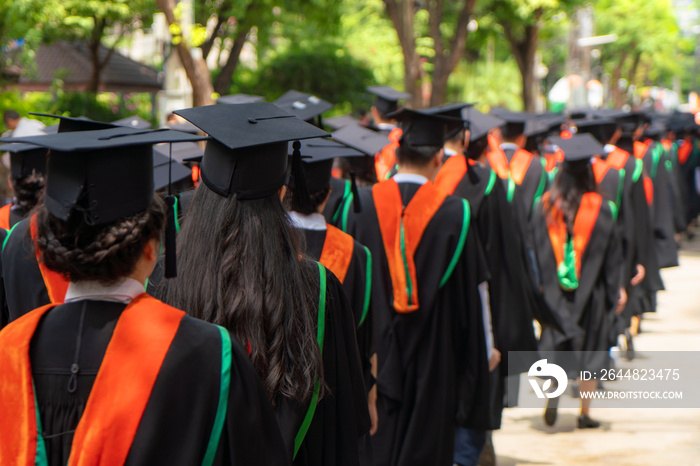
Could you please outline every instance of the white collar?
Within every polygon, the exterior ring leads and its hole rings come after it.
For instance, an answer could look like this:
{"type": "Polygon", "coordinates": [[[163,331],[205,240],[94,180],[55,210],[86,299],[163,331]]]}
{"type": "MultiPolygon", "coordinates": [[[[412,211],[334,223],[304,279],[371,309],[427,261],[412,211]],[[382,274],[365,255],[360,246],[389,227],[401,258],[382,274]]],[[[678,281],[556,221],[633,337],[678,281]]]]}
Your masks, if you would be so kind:
{"type": "Polygon", "coordinates": [[[70,282],[65,297],[64,303],[86,300],[111,301],[127,304],[136,297],[145,292],[144,285],[135,279],[127,277],[117,284],[107,286],[95,281],[70,282]]]}
{"type": "Polygon", "coordinates": [[[412,183],[422,185],[430,181],[425,177],[421,175],[417,174],[406,173],[404,174],[397,174],[393,176],[393,180],[397,183],[412,183]]]}
{"type": "Polygon", "coordinates": [[[457,152],[455,150],[451,149],[445,147],[444,150],[444,155],[447,156],[452,156],[457,154],[457,152]]]}
{"type": "Polygon", "coordinates": [[[304,215],[294,211],[290,211],[288,215],[292,225],[298,228],[308,230],[324,231],[327,230],[326,220],[323,215],[319,213],[315,213],[308,215],[304,215]]]}
{"type": "Polygon", "coordinates": [[[507,142],[505,142],[500,145],[500,146],[502,150],[512,150],[516,151],[521,148],[520,147],[513,143],[507,142]]]}
{"type": "Polygon", "coordinates": [[[614,151],[617,147],[614,145],[610,144],[606,144],[604,147],[604,151],[607,155],[608,154],[614,151]]]}
{"type": "Polygon", "coordinates": [[[396,126],[396,125],[388,123],[379,123],[376,125],[379,130],[392,130],[397,127],[396,126]]]}

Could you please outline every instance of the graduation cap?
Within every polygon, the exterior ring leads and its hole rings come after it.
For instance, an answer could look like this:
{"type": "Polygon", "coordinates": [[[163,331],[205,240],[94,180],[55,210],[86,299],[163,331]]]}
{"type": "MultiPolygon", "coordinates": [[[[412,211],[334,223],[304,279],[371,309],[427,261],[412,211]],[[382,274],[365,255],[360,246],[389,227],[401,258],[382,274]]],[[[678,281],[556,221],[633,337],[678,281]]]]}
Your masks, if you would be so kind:
{"type": "MultiPolygon", "coordinates": [[[[340,143],[329,139],[312,139],[301,141],[300,153],[301,153],[306,184],[309,193],[320,191],[327,185],[331,177],[333,162],[336,157],[365,157],[364,153],[340,143]]],[[[289,156],[293,155],[293,150],[292,143],[290,143],[288,149],[289,156]]]]}
{"type": "Polygon", "coordinates": [[[112,122],[112,124],[118,126],[122,126],[140,129],[149,129],[152,127],[151,123],[142,118],[136,115],[125,118],[112,122]]]}
{"type": "Polygon", "coordinates": [[[179,142],[177,143],[173,143],[167,146],[156,146],[155,149],[169,156],[171,155],[173,160],[181,164],[185,162],[200,162],[204,152],[200,146],[200,145],[194,142],[179,142]]]}
{"type": "Polygon", "coordinates": [[[313,95],[299,92],[300,91],[290,90],[273,102],[278,107],[300,119],[308,122],[334,106],[331,103],[313,95]]]}
{"type": "Polygon", "coordinates": [[[10,152],[10,174],[13,179],[18,179],[30,176],[35,173],[38,174],[46,174],[46,161],[47,149],[38,147],[32,144],[14,143],[16,144],[5,144],[0,146],[0,152],[10,152]]]}
{"type": "MultiPolygon", "coordinates": [[[[297,118],[271,103],[261,102],[248,104],[228,105],[214,105],[174,111],[211,136],[204,152],[201,168],[202,179],[207,187],[225,198],[234,193],[241,199],[255,199],[270,196],[285,184],[287,178],[288,158],[288,142],[328,136],[326,132],[297,118]]],[[[305,197],[305,186],[298,181],[303,178],[301,155],[296,149],[291,165],[297,182],[295,196],[305,197]]],[[[295,149],[299,148],[301,144],[295,143],[295,149]]],[[[302,203],[309,200],[301,199],[302,203]]]]}
{"type": "Polygon", "coordinates": [[[240,94],[235,94],[224,96],[219,97],[216,101],[217,104],[236,104],[253,103],[263,101],[264,97],[261,96],[244,94],[238,93],[240,94]]]}
{"type": "Polygon", "coordinates": [[[353,117],[349,115],[340,116],[324,119],[324,124],[333,130],[335,130],[351,125],[360,125],[360,121],[353,117]]]}
{"type": "MultiPolygon", "coordinates": [[[[171,161],[170,152],[168,145],[153,146],[153,170],[154,190],[158,191],[187,179],[191,179],[191,170],[183,165],[179,162],[174,160],[171,161]]],[[[174,143],[173,146],[186,143],[174,143]]],[[[172,159],[176,159],[173,153],[172,159]]]]}
{"type": "Polygon", "coordinates": [[[491,130],[495,128],[500,127],[506,124],[505,120],[499,117],[489,114],[485,114],[473,107],[467,107],[462,110],[462,118],[469,122],[470,134],[470,141],[474,141],[483,137],[486,137],[491,130]]]}
{"type": "Polygon", "coordinates": [[[199,129],[195,126],[188,122],[184,121],[179,123],[168,123],[168,128],[176,131],[180,131],[192,134],[199,134],[199,129]]]}
{"type": "Polygon", "coordinates": [[[592,135],[602,144],[606,144],[612,137],[618,127],[617,122],[611,118],[599,118],[597,119],[573,120],[573,125],[575,125],[577,129],[577,134],[583,134],[588,133],[592,135]]]}
{"type": "Polygon", "coordinates": [[[434,107],[433,107],[422,110],[423,113],[431,115],[438,115],[453,118],[452,121],[447,122],[447,132],[444,139],[450,139],[457,135],[460,131],[469,127],[469,121],[464,118],[462,112],[465,109],[474,105],[471,103],[455,103],[434,107]]]}
{"type": "Polygon", "coordinates": [[[667,132],[667,128],[665,122],[659,120],[655,120],[646,128],[644,133],[645,137],[653,139],[660,139],[667,132]]]}
{"type": "Polygon", "coordinates": [[[679,137],[680,133],[697,129],[698,126],[695,121],[694,115],[691,113],[686,113],[674,112],[668,117],[667,122],[668,130],[678,134],[675,135],[679,137]]]}
{"type": "Polygon", "coordinates": [[[604,152],[604,147],[590,134],[587,133],[583,134],[578,134],[574,135],[570,138],[565,139],[557,136],[550,138],[550,142],[561,149],[564,154],[564,166],[577,167],[581,164],[588,164],[591,158],[604,152]]]}
{"type": "Polygon", "coordinates": [[[446,139],[448,125],[454,125],[461,121],[461,118],[455,118],[430,112],[426,110],[414,110],[405,108],[386,116],[396,119],[400,124],[403,131],[399,144],[419,147],[422,146],[431,146],[442,147],[446,139]]]}
{"type": "Polygon", "coordinates": [[[394,112],[398,109],[398,100],[405,100],[411,98],[411,95],[404,92],[399,91],[388,86],[370,86],[366,88],[367,92],[375,95],[375,100],[373,105],[384,115],[394,112]]]}
{"type": "Polygon", "coordinates": [[[367,156],[374,157],[374,155],[385,147],[390,142],[386,136],[359,125],[349,125],[332,132],[333,140],[338,141],[361,152],[367,156]]]}
{"type": "Polygon", "coordinates": [[[52,134],[68,132],[84,131],[88,131],[114,128],[120,126],[113,123],[109,123],[92,120],[86,117],[71,117],[40,113],[29,113],[32,115],[55,118],[59,119],[58,125],[51,125],[56,126],[56,130],[52,134]]]}
{"type": "Polygon", "coordinates": [[[490,113],[506,121],[506,123],[502,130],[504,137],[509,138],[517,136],[524,133],[525,124],[529,119],[533,118],[533,115],[522,112],[516,112],[500,107],[493,107],[490,113]]]}

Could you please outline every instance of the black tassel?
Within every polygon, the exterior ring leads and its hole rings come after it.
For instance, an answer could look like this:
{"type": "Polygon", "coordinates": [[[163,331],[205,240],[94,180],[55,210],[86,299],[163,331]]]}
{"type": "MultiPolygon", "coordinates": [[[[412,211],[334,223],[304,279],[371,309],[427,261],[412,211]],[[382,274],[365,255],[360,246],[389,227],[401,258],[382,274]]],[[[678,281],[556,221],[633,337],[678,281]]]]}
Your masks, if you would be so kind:
{"type": "Polygon", "coordinates": [[[306,184],[302,160],[300,150],[301,145],[299,141],[294,141],[293,144],[292,167],[292,175],[294,179],[294,185],[293,189],[294,201],[299,210],[304,211],[308,210],[310,204],[310,200],[306,184]]]}
{"type": "Polygon", "coordinates": [[[359,213],[362,211],[361,202],[356,181],[356,175],[354,171],[350,171],[351,185],[351,190],[353,197],[353,207],[355,213],[359,213]]]}
{"type": "Polygon", "coordinates": [[[173,278],[177,276],[176,249],[176,234],[175,215],[178,215],[175,211],[175,197],[170,194],[164,197],[167,206],[165,240],[165,267],[164,274],[165,278],[173,278]]]}

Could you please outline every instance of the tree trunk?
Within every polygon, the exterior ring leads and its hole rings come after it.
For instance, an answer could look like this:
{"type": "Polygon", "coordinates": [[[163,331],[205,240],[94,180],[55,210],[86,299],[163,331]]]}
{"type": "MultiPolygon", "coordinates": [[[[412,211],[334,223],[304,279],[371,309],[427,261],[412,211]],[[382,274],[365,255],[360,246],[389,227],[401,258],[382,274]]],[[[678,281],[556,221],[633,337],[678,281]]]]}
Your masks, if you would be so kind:
{"type": "Polygon", "coordinates": [[[222,69],[215,82],[214,87],[216,92],[223,95],[227,93],[237,66],[239,62],[240,55],[247,38],[247,36],[251,28],[250,26],[244,26],[241,24],[234,40],[229,56],[225,65],[222,69]]]}
{"type": "Polygon", "coordinates": [[[538,45],[538,34],[539,30],[538,23],[542,13],[541,9],[535,11],[533,23],[525,27],[524,35],[521,39],[513,35],[513,26],[505,22],[501,23],[503,27],[505,36],[508,41],[521,73],[523,107],[525,112],[534,112],[536,103],[535,84],[535,67],[534,60],[538,45]]]}
{"type": "Polygon", "coordinates": [[[621,54],[620,58],[618,62],[613,70],[611,89],[613,104],[614,108],[621,108],[624,102],[624,98],[623,94],[620,89],[619,84],[622,74],[622,69],[626,60],[628,54],[627,50],[623,50],[621,54]]]}
{"type": "Polygon", "coordinates": [[[99,88],[101,73],[106,61],[103,63],[99,58],[99,52],[101,41],[106,25],[104,20],[100,18],[94,18],[94,25],[89,44],[89,52],[91,64],[91,76],[86,88],[86,92],[96,94],[99,90],[99,88]]]}
{"type": "Polygon", "coordinates": [[[415,6],[412,0],[385,0],[388,15],[392,22],[396,31],[402,49],[404,60],[404,90],[411,95],[411,103],[413,108],[419,108],[423,107],[421,84],[420,60],[416,50],[414,31],[414,26],[415,6]]]}
{"type": "MultiPolygon", "coordinates": [[[[209,71],[203,58],[195,60],[190,51],[190,47],[186,38],[182,37],[182,40],[175,47],[193,89],[193,107],[214,104],[213,96],[214,90],[211,81],[211,76],[209,71]]],[[[157,5],[165,15],[169,26],[178,23],[174,13],[175,7],[174,0],[156,0],[157,5]]]]}

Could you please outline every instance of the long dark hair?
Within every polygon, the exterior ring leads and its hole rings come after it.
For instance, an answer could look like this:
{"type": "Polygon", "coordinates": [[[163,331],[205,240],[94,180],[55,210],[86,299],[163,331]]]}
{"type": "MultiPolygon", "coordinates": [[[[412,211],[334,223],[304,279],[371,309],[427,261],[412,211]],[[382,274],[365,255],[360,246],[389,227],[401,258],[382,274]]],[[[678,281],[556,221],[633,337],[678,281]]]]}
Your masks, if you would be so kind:
{"type": "Polygon", "coordinates": [[[31,211],[39,202],[43,195],[44,191],[46,177],[43,174],[33,173],[31,175],[19,178],[13,177],[11,181],[14,194],[13,204],[17,206],[26,213],[31,211]]]}
{"type": "Polygon", "coordinates": [[[597,187],[591,164],[588,160],[581,162],[568,163],[564,162],[555,179],[553,186],[550,190],[545,202],[545,208],[549,217],[552,218],[555,207],[562,213],[567,226],[567,231],[572,234],[575,217],[580,205],[581,200],[583,195],[588,192],[595,192],[597,187]]]}
{"type": "Polygon", "coordinates": [[[61,220],[52,215],[43,204],[39,206],[37,214],[37,244],[42,260],[49,269],[67,276],[72,282],[87,281],[98,281],[107,285],[112,284],[129,275],[134,269],[147,242],[151,239],[160,239],[165,222],[165,203],[157,195],[147,210],[115,221],[105,225],[91,226],[83,222],[81,215],[73,215],[66,221],[61,220]]]}
{"type": "Polygon", "coordinates": [[[165,282],[161,297],[169,304],[185,310],[192,316],[226,327],[250,350],[250,357],[273,404],[279,396],[305,402],[311,397],[316,376],[323,380],[322,359],[316,339],[316,323],[319,294],[318,268],[314,262],[301,259],[299,236],[288,222],[286,213],[277,194],[257,200],[239,200],[234,193],[226,199],[203,186],[196,190],[178,239],[178,277],[165,282]]]}

